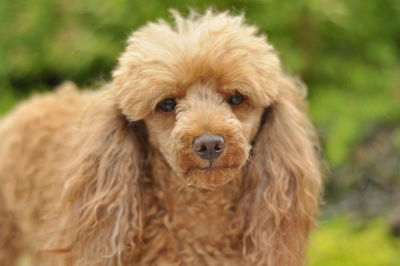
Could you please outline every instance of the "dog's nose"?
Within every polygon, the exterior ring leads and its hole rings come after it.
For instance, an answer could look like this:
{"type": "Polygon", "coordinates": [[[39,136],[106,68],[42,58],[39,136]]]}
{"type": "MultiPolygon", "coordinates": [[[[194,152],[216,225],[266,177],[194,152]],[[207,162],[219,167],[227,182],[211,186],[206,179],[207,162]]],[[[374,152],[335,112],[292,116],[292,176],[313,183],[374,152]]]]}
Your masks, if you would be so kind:
{"type": "Polygon", "coordinates": [[[224,149],[224,140],[222,136],[213,134],[206,134],[195,138],[192,143],[192,147],[196,154],[203,159],[210,161],[212,161],[220,156],[224,149]]]}

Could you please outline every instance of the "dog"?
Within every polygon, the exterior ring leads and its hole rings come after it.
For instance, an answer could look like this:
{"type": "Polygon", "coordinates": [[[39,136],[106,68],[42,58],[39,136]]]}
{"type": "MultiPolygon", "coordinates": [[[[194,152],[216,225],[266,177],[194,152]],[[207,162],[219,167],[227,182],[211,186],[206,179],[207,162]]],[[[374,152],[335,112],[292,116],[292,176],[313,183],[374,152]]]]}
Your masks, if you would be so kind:
{"type": "Polygon", "coordinates": [[[230,265],[298,266],[304,264],[307,241],[318,211],[321,192],[321,178],[316,134],[306,114],[306,105],[299,82],[284,73],[276,52],[256,27],[245,23],[243,16],[209,11],[200,14],[192,11],[186,18],[173,10],[174,23],[159,21],[145,25],[131,35],[108,84],[98,91],[79,91],[73,83],[65,83],[56,92],[35,96],[18,106],[0,121],[0,265],[13,265],[20,255],[29,257],[33,265],[230,265]]]}

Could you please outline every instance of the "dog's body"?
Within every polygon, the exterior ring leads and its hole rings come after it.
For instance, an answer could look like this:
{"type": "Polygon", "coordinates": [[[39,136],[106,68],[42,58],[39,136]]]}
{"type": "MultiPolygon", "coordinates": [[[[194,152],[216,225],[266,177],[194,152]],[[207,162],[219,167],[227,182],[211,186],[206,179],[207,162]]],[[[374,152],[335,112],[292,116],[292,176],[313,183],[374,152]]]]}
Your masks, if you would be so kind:
{"type": "Polygon", "coordinates": [[[185,19],[176,14],[176,30],[163,22],[152,24],[136,32],[130,40],[128,48],[121,58],[112,83],[100,92],[78,92],[71,83],[66,85],[54,94],[40,96],[21,105],[0,122],[0,265],[12,265],[17,257],[24,253],[30,254],[36,265],[248,265],[289,266],[302,265],[308,236],[318,206],[320,179],[312,128],[303,112],[303,102],[294,83],[281,72],[278,59],[263,38],[255,35],[256,29],[243,24],[242,18],[208,12],[205,16],[185,19]]]}

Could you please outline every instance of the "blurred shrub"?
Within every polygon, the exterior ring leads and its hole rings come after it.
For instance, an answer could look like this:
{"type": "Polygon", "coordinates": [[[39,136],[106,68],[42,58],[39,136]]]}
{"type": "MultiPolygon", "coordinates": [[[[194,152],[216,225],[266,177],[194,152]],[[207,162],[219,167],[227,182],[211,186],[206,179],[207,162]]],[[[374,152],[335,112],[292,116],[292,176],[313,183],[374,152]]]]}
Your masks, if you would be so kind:
{"type": "Polygon", "coordinates": [[[312,237],[309,253],[310,260],[309,265],[312,266],[377,266],[397,266],[400,262],[400,243],[398,239],[393,239],[388,236],[387,228],[384,222],[380,220],[374,220],[364,225],[354,226],[354,221],[343,219],[333,219],[329,221],[320,223],[323,229],[315,231],[312,237]]]}

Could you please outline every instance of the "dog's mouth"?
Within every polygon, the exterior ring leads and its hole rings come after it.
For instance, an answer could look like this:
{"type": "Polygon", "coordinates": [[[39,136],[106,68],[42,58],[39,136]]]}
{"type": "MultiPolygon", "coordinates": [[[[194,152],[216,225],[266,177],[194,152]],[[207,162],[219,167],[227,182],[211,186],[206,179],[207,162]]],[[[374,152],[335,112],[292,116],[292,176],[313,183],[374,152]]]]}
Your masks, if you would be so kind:
{"type": "Polygon", "coordinates": [[[242,165],[233,163],[229,164],[225,163],[223,163],[219,160],[215,160],[207,163],[207,165],[203,164],[195,164],[188,168],[185,172],[186,174],[191,172],[194,171],[213,172],[215,172],[227,170],[233,170],[241,168],[242,165]]]}
{"type": "Polygon", "coordinates": [[[232,169],[236,169],[240,167],[238,166],[219,166],[211,165],[211,164],[207,167],[194,167],[190,169],[191,171],[196,170],[201,170],[206,172],[219,171],[227,170],[232,169]]]}
{"type": "Polygon", "coordinates": [[[184,174],[185,178],[189,185],[193,185],[205,188],[216,187],[227,183],[233,179],[240,171],[240,166],[232,165],[234,166],[214,166],[212,165],[207,167],[192,167],[184,174]]]}

